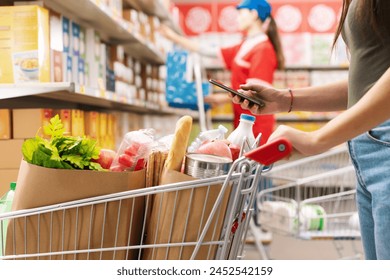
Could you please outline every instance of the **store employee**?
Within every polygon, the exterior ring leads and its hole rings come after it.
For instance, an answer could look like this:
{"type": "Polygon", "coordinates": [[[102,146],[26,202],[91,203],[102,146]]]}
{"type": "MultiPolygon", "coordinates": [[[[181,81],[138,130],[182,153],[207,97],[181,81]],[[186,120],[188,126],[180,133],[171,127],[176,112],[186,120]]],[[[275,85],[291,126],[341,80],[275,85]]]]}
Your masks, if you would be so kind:
{"type": "MultiPolygon", "coordinates": [[[[284,69],[284,59],[276,24],[271,15],[271,6],[266,0],[243,0],[237,7],[239,12],[238,21],[239,29],[243,32],[244,36],[243,40],[238,44],[233,46],[217,49],[210,47],[202,47],[197,43],[185,37],[181,36],[165,26],[160,29],[163,35],[177,44],[190,51],[196,52],[202,55],[221,58],[226,68],[231,71],[231,87],[236,90],[243,84],[250,82],[270,86],[272,85],[275,69],[284,69]]],[[[260,133],[262,133],[261,143],[265,143],[273,131],[275,126],[275,119],[274,115],[257,115],[253,130],[255,137],[260,133]]],[[[205,98],[205,101],[213,105],[220,105],[231,101],[227,94],[214,94],[205,98]]],[[[241,113],[252,114],[247,110],[243,110],[239,104],[233,104],[234,118],[234,127],[238,126],[241,113]]]]}

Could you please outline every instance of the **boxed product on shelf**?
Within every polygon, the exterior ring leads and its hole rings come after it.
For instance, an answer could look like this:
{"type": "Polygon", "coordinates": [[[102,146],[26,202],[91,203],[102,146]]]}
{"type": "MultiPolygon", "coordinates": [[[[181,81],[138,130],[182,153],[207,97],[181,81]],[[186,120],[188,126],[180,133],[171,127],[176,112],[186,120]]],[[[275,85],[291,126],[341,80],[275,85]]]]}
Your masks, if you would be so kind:
{"type": "Polygon", "coordinates": [[[36,135],[44,136],[44,132],[40,128],[48,123],[53,116],[53,109],[43,108],[34,108],[32,109],[13,109],[12,111],[13,127],[12,125],[13,135],[13,139],[23,139],[32,138],[36,135]]]}
{"type": "Polygon", "coordinates": [[[62,55],[63,59],[63,81],[66,82],[71,82],[73,78],[72,77],[72,68],[73,61],[72,63],[71,42],[71,23],[69,19],[67,17],[61,16],[62,29],[63,41],[63,51],[62,55]]]}
{"type": "Polygon", "coordinates": [[[57,112],[57,110],[53,112],[53,115],[58,114],[62,122],[64,130],[64,134],[68,135],[72,135],[72,109],[62,109],[58,110],[57,112]]]}
{"type": "Polygon", "coordinates": [[[50,45],[51,77],[50,81],[55,82],[62,82],[64,79],[64,68],[63,63],[64,65],[63,49],[64,51],[63,39],[62,16],[54,11],[50,10],[49,12],[50,18],[50,45]]]}
{"type": "Polygon", "coordinates": [[[100,47],[101,42],[99,33],[95,29],[91,28],[86,28],[86,61],[89,70],[89,74],[88,78],[89,82],[87,85],[93,88],[99,88],[98,80],[99,74],[100,65],[101,57],[101,45],[100,47]]]}
{"type": "Polygon", "coordinates": [[[72,109],[74,110],[71,110],[71,126],[72,136],[83,136],[85,135],[84,118],[84,111],[76,109],[72,109]]]}
{"type": "Polygon", "coordinates": [[[0,47],[2,50],[0,53],[0,83],[15,83],[38,82],[50,82],[50,78],[49,23],[49,13],[47,9],[38,6],[30,5],[25,6],[6,6],[0,7],[0,20],[2,27],[0,30],[0,47]]]}
{"type": "Polygon", "coordinates": [[[0,109],[0,139],[10,139],[12,135],[11,134],[11,110],[9,109],[0,109]]]}
{"type": "Polygon", "coordinates": [[[20,162],[22,158],[22,147],[24,140],[22,139],[11,139],[9,140],[0,140],[0,150],[2,154],[0,158],[0,169],[15,169],[19,168],[20,162]]]}
{"type": "Polygon", "coordinates": [[[84,115],[85,125],[85,134],[90,137],[97,140],[99,139],[99,112],[95,111],[86,111],[84,115]]]}

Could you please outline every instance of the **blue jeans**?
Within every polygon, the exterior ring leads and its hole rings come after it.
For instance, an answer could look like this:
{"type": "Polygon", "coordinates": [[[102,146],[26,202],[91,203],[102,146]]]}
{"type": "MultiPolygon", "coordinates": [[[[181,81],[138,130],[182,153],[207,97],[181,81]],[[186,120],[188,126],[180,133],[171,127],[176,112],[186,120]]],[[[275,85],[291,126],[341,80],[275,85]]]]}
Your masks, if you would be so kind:
{"type": "Polygon", "coordinates": [[[386,260],[390,260],[390,120],[372,130],[349,141],[349,149],[352,161],[356,170],[358,184],[357,187],[357,203],[361,232],[363,247],[366,259],[373,260],[377,259],[386,260]]]}

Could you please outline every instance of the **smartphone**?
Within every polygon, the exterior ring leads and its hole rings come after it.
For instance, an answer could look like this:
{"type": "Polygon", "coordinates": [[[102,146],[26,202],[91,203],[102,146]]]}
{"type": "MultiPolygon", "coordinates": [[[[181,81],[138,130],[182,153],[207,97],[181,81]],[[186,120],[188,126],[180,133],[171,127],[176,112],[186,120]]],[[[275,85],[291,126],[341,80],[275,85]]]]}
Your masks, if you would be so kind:
{"type": "Polygon", "coordinates": [[[228,87],[220,82],[216,81],[217,80],[210,79],[209,82],[233,94],[233,95],[237,95],[241,97],[242,99],[246,99],[250,102],[249,107],[251,107],[255,104],[261,107],[264,107],[265,105],[266,104],[262,101],[254,98],[250,96],[245,95],[229,87],[228,87]]]}

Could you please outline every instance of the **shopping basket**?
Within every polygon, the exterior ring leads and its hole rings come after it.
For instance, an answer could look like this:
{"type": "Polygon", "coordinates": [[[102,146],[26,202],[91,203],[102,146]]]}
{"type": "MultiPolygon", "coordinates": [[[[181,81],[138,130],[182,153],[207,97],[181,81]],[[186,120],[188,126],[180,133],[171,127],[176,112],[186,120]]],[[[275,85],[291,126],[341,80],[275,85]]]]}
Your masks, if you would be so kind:
{"type": "Polygon", "coordinates": [[[254,149],[233,162],[228,174],[217,177],[163,185],[94,197],[31,209],[20,210],[0,215],[0,229],[2,233],[6,229],[6,236],[2,234],[0,240],[0,259],[145,259],[145,255],[153,256],[154,251],[164,251],[157,259],[172,259],[171,251],[175,251],[174,259],[240,259],[243,252],[243,241],[253,210],[253,205],[258,184],[266,162],[267,165],[284,157],[291,152],[291,144],[282,138],[271,143],[254,149]],[[150,227],[150,206],[159,207],[156,212],[163,216],[165,209],[155,200],[158,194],[171,195],[177,199],[168,209],[177,214],[178,211],[187,218],[181,226],[182,232],[178,238],[173,215],[171,223],[165,243],[153,243],[147,237],[154,229],[150,227]],[[142,201],[144,213],[142,219],[134,223],[137,202],[142,201]],[[195,211],[198,231],[189,233],[186,229],[193,228],[190,220],[194,218],[193,211],[195,211]],[[214,188],[219,188],[216,197],[211,199],[207,194],[214,188]],[[106,237],[107,227],[115,229],[114,233],[106,237]],[[116,219],[107,219],[109,213],[115,212],[116,219]],[[199,191],[206,194],[201,200],[197,199],[199,191]],[[102,218],[98,221],[94,220],[97,210],[102,218]],[[188,195],[185,201],[179,200],[184,192],[188,195]],[[225,208],[221,206],[226,195],[228,199],[225,208]],[[128,222],[122,219],[123,214],[129,217],[128,222]],[[130,209],[122,206],[126,204],[131,205],[130,209]],[[131,227],[137,227],[138,233],[134,235],[135,229],[131,227]],[[187,205],[187,209],[181,209],[182,205],[187,205]],[[121,212],[130,211],[130,215],[121,212]],[[128,235],[124,240],[124,233],[128,235]]]}
{"type": "MultiPolygon", "coordinates": [[[[265,176],[266,180],[262,180],[263,184],[256,198],[257,208],[257,222],[261,229],[272,232],[304,240],[331,240],[336,242],[342,240],[360,240],[360,232],[357,217],[356,198],[356,176],[348,154],[347,147],[343,145],[322,154],[297,160],[276,166],[265,176]]],[[[262,246],[259,242],[258,246],[263,258],[268,258],[262,246]]],[[[250,229],[255,232],[256,228],[253,224],[250,229]]]]}

